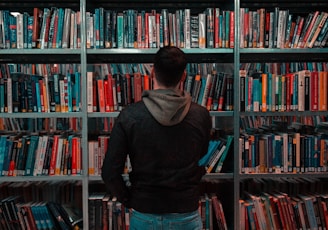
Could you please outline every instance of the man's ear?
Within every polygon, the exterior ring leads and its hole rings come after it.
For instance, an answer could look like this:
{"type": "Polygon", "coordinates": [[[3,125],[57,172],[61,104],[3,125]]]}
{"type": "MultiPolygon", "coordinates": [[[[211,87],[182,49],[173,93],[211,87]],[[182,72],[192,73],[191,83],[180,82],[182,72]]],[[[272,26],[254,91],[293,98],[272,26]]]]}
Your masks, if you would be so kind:
{"type": "Polygon", "coordinates": [[[182,75],[181,80],[181,82],[184,82],[186,78],[187,72],[186,74],[186,70],[185,70],[182,75]]]}

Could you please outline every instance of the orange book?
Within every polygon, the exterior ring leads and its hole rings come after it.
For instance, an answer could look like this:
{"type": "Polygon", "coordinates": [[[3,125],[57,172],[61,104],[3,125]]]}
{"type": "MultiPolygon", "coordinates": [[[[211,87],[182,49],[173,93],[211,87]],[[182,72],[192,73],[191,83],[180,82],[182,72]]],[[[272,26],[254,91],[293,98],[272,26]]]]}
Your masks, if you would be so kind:
{"type": "Polygon", "coordinates": [[[105,101],[104,84],[104,80],[102,79],[97,79],[97,86],[98,98],[99,112],[105,112],[105,101]]]}
{"type": "Polygon", "coordinates": [[[141,100],[142,90],[142,83],[141,74],[139,73],[134,73],[134,86],[133,84],[134,90],[134,102],[137,102],[141,100]]]}
{"type": "Polygon", "coordinates": [[[144,81],[143,90],[150,90],[150,80],[149,75],[145,74],[144,75],[143,77],[144,81]]]}

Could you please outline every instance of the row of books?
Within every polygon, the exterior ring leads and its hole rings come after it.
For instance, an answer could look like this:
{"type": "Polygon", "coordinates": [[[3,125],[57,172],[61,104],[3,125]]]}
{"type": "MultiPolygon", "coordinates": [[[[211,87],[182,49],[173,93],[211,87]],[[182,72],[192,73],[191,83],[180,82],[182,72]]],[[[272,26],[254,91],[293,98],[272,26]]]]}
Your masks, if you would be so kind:
{"type": "MultiPolygon", "coordinates": [[[[207,173],[219,173],[222,171],[223,165],[228,155],[232,153],[232,150],[233,136],[229,135],[226,137],[221,137],[220,139],[212,140],[209,143],[208,151],[206,155],[199,161],[199,165],[205,167],[207,173]]],[[[88,150],[89,154],[88,167],[88,171],[89,175],[94,176],[101,176],[101,170],[104,157],[107,151],[108,146],[108,142],[110,137],[109,135],[99,135],[96,139],[88,141],[88,150]]],[[[131,164],[128,156],[127,158],[123,174],[131,171],[131,164]]]]}
{"type": "MultiPolygon", "coordinates": [[[[125,229],[129,229],[130,223],[130,211],[120,202],[115,197],[111,197],[107,194],[99,192],[91,193],[88,199],[89,211],[89,229],[108,229],[112,230],[125,229]]],[[[223,230],[228,229],[226,220],[222,204],[217,195],[213,193],[209,194],[205,194],[199,198],[199,208],[198,210],[201,216],[203,224],[203,229],[221,229],[223,230]]]]}
{"type": "Polygon", "coordinates": [[[245,199],[240,199],[239,201],[241,229],[318,229],[325,229],[328,227],[327,208],[328,202],[326,193],[319,193],[299,194],[296,196],[291,196],[286,193],[280,192],[273,192],[271,193],[263,192],[259,194],[254,194],[245,192],[245,199]]]}
{"type": "Polygon", "coordinates": [[[304,70],[283,75],[272,73],[268,73],[256,72],[251,75],[247,75],[245,70],[240,70],[240,111],[266,112],[269,111],[327,111],[328,99],[328,71],[312,71],[304,70]]]}
{"type": "Polygon", "coordinates": [[[111,137],[108,135],[99,135],[96,140],[89,140],[88,143],[88,174],[92,176],[100,176],[101,174],[102,162],[103,164],[104,157],[107,152],[109,139],[111,137]]]}
{"type": "MultiPolygon", "coordinates": [[[[142,91],[152,89],[152,81],[147,73],[143,75],[138,72],[134,73],[118,74],[111,74],[101,77],[96,77],[93,72],[88,72],[87,76],[88,86],[87,88],[88,112],[107,112],[120,111],[127,105],[141,100],[142,91]]],[[[202,75],[200,74],[192,74],[188,75],[185,82],[181,84],[181,88],[183,89],[192,96],[192,101],[201,105],[212,111],[233,111],[233,79],[232,75],[224,73],[217,73],[215,70],[210,73],[202,75]]]]}
{"type": "Polygon", "coordinates": [[[22,64],[14,63],[1,63],[0,66],[0,78],[11,78],[12,73],[14,75],[18,73],[29,75],[33,75],[42,76],[44,77],[53,75],[58,74],[64,75],[68,73],[80,73],[81,71],[81,64],[71,63],[62,64],[54,63],[43,64],[37,63],[26,63],[22,64]]]}
{"type": "Polygon", "coordinates": [[[252,74],[257,72],[270,73],[274,73],[280,75],[285,75],[289,73],[294,73],[299,72],[303,70],[307,70],[311,72],[319,71],[328,71],[328,63],[326,62],[268,62],[270,63],[266,62],[258,63],[260,62],[255,62],[253,63],[241,63],[240,66],[240,70],[245,70],[247,75],[252,75],[252,74]]]}
{"type": "Polygon", "coordinates": [[[25,49],[38,48],[42,49],[49,48],[68,48],[75,49],[81,47],[81,18],[79,10],[76,12],[69,8],[56,8],[56,7],[40,9],[35,7],[32,14],[27,13],[11,12],[7,10],[0,10],[0,48],[11,49],[25,49]]]}
{"type": "Polygon", "coordinates": [[[311,12],[306,15],[299,15],[291,13],[291,10],[287,9],[280,9],[279,7],[275,7],[273,11],[263,8],[253,10],[248,8],[240,8],[240,48],[303,48],[325,47],[328,40],[328,22],[327,20],[328,16],[327,12],[316,10],[318,11],[311,12]]]}
{"type": "Polygon", "coordinates": [[[81,118],[74,118],[76,117],[68,118],[13,118],[0,118],[0,130],[4,132],[13,133],[23,132],[32,133],[46,132],[50,133],[57,132],[79,132],[82,130],[81,123],[81,118]]]}
{"type": "Polygon", "coordinates": [[[53,175],[75,175],[82,174],[81,159],[81,139],[79,136],[71,134],[61,134],[47,135],[49,134],[31,135],[4,134],[0,136],[0,168],[1,176],[30,176],[53,175]]]}
{"type": "Polygon", "coordinates": [[[249,133],[242,133],[239,139],[241,164],[241,173],[295,173],[318,172],[327,172],[327,163],[328,157],[327,153],[328,145],[327,135],[318,133],[309,134],[305,134],[298,132],[277,132],[249,133]]]}
{"type": "Polygon", "coordinates": [[[61,204],[53,202],[25,202],[18,196],[10,196],[5,198],[0,201],[0,228],[3,229],[72,229],[83,229],[82,212],[80,209],[76,208],[69,204],[61,204]]]}
{"type": "Polygon", "coordinates": [[[201,13],[193,14],[190,9],[178,9],[170,13],[168,9],[162,9],[158,11],[154,9],[150,11],[142,10],[128,9],[120,12],[115,10],[109,10],[102,8],[96,8],[94,13],[87,12],[86,16],[87,30],[87,48],[156,48],[170,45],[182,48],[234,48],[234,12],[213,7],[204,9],[201,13]]]}
{"type": "Polygon", "coordinates": [[[284,132],[291,131],[299,131],[303,133],[311,133],[316,132],[323,133],[322,129],[327,122],[328,121],[328,117],[324,115],[319,115],[307,116],[309,115],[299,116],[295,115],[291,116],[285,116],[281,115],[281,116],[275,114],[274,116],[246,116],[244,115],[240,116],[240,127],[243,132],[250,132],[259,133],[265,131],[280,131],[284,132]],[[322,127],[320,132],[317,130],[322,127]]]}
{"type": "Polygon", "coordinates": [[[34,75],[28,75],[20,73],[12,74],[10,78],[4,78],[0,79],[0,110],[2,113],[31,112],[77,112],[81,110],[81,80],[80,73],[76,72],[75,74],[68,73],[65,75],[56,74],[45,77],[34,75]]]}

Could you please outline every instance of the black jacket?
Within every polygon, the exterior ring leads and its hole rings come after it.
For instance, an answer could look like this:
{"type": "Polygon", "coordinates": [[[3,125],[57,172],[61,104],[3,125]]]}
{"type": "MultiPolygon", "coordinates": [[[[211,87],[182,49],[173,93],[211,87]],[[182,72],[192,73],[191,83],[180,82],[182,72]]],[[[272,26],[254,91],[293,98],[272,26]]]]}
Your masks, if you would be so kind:
{"type": "Polygon", "coordinates": [[[109,192],[125,205],[138,211],[148,213],[179,213],[195,211],[198,207],[199,193],[199,182],[205,171],[204,168],[198,166],[198,161],[207,151],[210,136],[211,120],[209,113],[205,108],[191,101],[189,94],[170,90],[155,90],[143,92],[143,100],[129,106],[122,111],[116,121],[110,137],[108,149],[102,166],[102,177],[109,192]],[[132,170],[130,174],[131,187],[126,186],[121,175],[123,171],[127,154],[131,159],[132,170]]]}

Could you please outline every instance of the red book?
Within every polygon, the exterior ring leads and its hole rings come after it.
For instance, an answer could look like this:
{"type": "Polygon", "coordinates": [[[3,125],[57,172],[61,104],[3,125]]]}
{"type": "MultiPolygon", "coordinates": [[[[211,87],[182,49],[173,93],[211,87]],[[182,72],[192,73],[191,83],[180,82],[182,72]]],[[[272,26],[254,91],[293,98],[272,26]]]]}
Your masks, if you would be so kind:
{"type": "Polygon", "coordinates": [[[111,74],[110,73],[107,77],[107,90],[105,89],[106,91],[104,92],[107,92],[106,99],[107,100],[106,104],[108,104],[109,108],[109,112],[113,112],[114,111],[113,88],[113,79],[111,74]]]}
{"type": "Polygon", "coordinates": [[[55,16],[54,23],[54,24],[53,34],[52,41],[48,41],[48,42],[53,44],[49,47],[56,48],[57,37],[58,27],[58,10],[55,16]]]}
{"type": "Polygon", "coordinates": [[[109,89],[108,84],[108,79],[104,79],[103,85],[104,91],[105,108],[105,112],[110,112],[109,105],[109,96],[108,87],[109,89]]]}
{"type": "Polygon", "coordinates": [[[45,108],[44,104],[45,106],[44,95],[45,91],[44,93],[43,81],[41,78],[39,81],[39,85],[40,95],[36,95],[40,97],[41,107],[41,112],[45,112],[45,108]]]}
{"type": "Polygon", "coordinates": [[[71,167],[71,173],[72,175],[76,175],[77,173],[77,161],[78,155],[77,157],[78,153],[78,137],[73,137],[71,141],[71,154],[72,158],[71,167]]]}
{"type": "Polygon", "coordinates": [[[219,8],[215,8],[214,11],[214,48],[220,48],[219,45],[219,24],[220,10],[219,8]]]}
{"type": "Polygon", "coordinates": [[[38,47],[40,34],[40,20],[42,16],[42,10],[38,8],[35,7],[33,10],[33,26],[32,43],[32,48],[34,48],[38,47]]]}
{"type": "Polygon", "coordinates": [[[291,89],[291,75],[293,75],[289,73],[285,75],[286,83],[286,111],[290,111],[291,109],[291,92],[292,94],[291,89]]]}
{"type": "Polygon", "coordinates": [[[59,135],[54,135],[53,141],[53,145],[51,154],[50,163],[49,171],[49,175],[55,175],[56,167],[57,155],[58,145],[59,135]]]}
{"type": "Polygon", "coordinates": [[[244,30],[244,48],[247,48],[248,47],[249,35],[249,12],[247,8],[245,8],[244,19],[244,28],[240,28],[244,30]]]}

